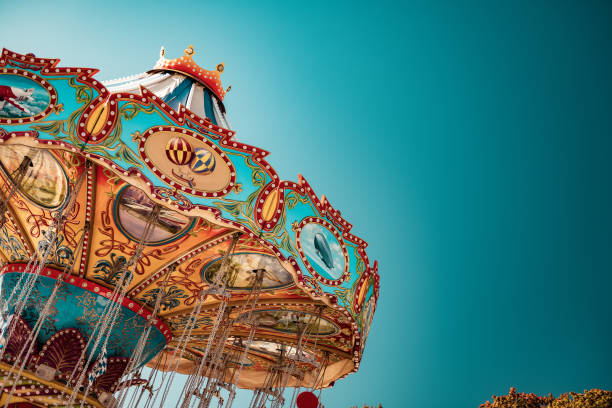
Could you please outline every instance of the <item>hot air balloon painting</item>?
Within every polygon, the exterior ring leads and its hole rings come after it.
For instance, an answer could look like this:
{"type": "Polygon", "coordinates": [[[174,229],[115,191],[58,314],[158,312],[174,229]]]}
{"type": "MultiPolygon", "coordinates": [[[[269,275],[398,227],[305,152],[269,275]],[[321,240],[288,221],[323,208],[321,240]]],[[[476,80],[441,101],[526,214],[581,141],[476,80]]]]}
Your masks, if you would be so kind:
{"type": "Polygon", "coordinates": [[[165,150],[167,158],[173,163],[177,165],[186,165],[190,163],[193,157],[194,152],[191,146],[184,138],[180,137],[175,137],[170,139],[166,145],[165,150]]]}
{"type": "Polygon", "coordinates": [[[209,174],[214,171],[216,162],[213,154],[210,150],[203,148],[196,148],[194,152],[194,156],[193,160],[191,164],[191,169],[194,173],[203,174],[209,174]]]}

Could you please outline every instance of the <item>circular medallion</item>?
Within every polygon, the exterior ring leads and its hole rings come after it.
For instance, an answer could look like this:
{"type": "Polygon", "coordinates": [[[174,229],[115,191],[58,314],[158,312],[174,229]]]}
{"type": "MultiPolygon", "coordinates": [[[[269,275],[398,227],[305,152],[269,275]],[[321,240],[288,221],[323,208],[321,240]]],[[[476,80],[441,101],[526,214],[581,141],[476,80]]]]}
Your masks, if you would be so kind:
{"type": "MultiPolygon", "coordinates": [[[[263,273],[262,290],[273,290],[289,286],[294,283],[292,277],[281,265],[276,257],[270,255],[257,253],[244,252],[233,254],[228,264],[227,279],[227,288],[230,290],[250,290],[253,286],[256,275],[253,271],[263,269],[263,273]]],[[[219,271],[223,261],[223,257],[219,257],[205,265],[202,270],[202,276],[204,281],[212,282],[219,271]]]]}
{"type": "Polygon", "coordinates": [[[309,391],[304,391],[299,394],[296,399],[296,404],[298,408],[315,408],[319,407],[319,403],[318,399],[315,394],[309,391]]]}
{"type": "MultiPolygon", "coordinates": [[[[119,192],[114,204],[114,212],[115,222],[123,234],[132,240],[139,241],[144,238],[143,236],[147,223],[149,217],[155,204],[143,191],[135,187],[129,185],[122,188],[119,192]]],[[[196,221],[175,211],[162,207],[158,217],[145,241],[148,245],[162,245],[173,241],[181,237],[190,230],[196,221]]]]}
{"type": "Polygon", "coordinates": [[[145,162],[156,175],[170,185],[185,193],[207,197],[216,197],[225,195],[231,191],[236,179],[236,172],[233,165],[225,153],[214,143],[203,136],[191,130],[167,126],[160,126],[145,131],[140,141],[139,151],[145,162]]]}
{"type": "Polygon", "coordinates": [[[274,310],[259,310],[253,312],[253,317],[259,328],[263,328],[285,333],[297,333],[299,325],[306,324],[306,331],[309,335],[320,336],[328,336],[336,333],[340,330],[334,323],[324,318],[320,318],[313,314],[305,312],[293,310],[283,310],[278,309],[274,310]]]}
{"type": "Polygon", "coordinates": [[[36,205],[49,209],[60,207],[65,201],[68,194],[69,186],[68,178],[61,165],[51,152],[43,149],[37,149],[22,145],[8,144],[0,144],[0,165],[7,176],[13,181],[19,178],[17,174],[20,166],[26,156],[30,158],[32,164],[26,168],[18,187],[19,191],[28,199],[36,205]]]}
{"type": "Polygon", "coordinates": [[[349,265],[348,252],[340,234],[328,221],[318,218],[310,217],[303,220],[298,226],[296,236],[296,241],[301,258],[308,270],[321,282],[328,285],[338,285],[344,281],[349,277],[349,265]]]}

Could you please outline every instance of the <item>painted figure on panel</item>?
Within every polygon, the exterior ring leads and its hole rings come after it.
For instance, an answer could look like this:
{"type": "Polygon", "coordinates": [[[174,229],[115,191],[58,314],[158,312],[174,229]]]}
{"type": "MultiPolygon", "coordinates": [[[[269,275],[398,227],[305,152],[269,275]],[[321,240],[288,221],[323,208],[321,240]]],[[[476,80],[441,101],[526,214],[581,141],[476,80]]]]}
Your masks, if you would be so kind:
{"type": "MultiPolygon", "coordinates": [[[[293,283],[292,277],[280,264],[276,257],[269,255],[254,253],[239,253],[233,255],[229,261],[228,268],[225,274],[227,281],[228,288],[236,290],[251,288],[255,281],[256,275],[254,271],[259,270],[263,270],[263,274],[262,289],[275,289],[287,286],[293,283]]],[[[212,282],[217,274],[223,262],[223,256],[203,266],[205,281],[212,282]]]]}
{"type": "Polygon", "coordinates": [[[315,271],[325,278],[332,280],[336,280],[342,277],[345,269],[345,258],[341,247],[333,233],[323,226],[316,223],[309,223],[304,226],[301,233],[300,240],[301,245],[308,260],[315,271]]]}
{"type": "Polygon", "coordinates": [[[0,75],[0,118],[21,118],[35,116],[44,110],[49,104],[49,95],[45,89],[37,83],[29,79],[16,75],[0,75]]]}

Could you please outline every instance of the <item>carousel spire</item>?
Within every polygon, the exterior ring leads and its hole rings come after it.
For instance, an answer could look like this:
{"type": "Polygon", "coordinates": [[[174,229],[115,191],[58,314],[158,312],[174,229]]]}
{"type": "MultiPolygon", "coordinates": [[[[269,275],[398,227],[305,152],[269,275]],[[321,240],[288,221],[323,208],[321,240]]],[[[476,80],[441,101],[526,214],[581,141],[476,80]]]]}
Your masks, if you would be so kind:
{"type": "Polygon", "coordinates": [[[220,74],[224,72],[224,63],[217,64],[214,70],[207,70],[201,67],[194,61],[193,57],[196,53],[194,49],[193,45],[189,45],[184,51],[184,55],[174,59],[165,59],[165,48],[161,47],[160,56],[152,71],[158,71],[175,72],[183,74],[195,80],[209,89],[222,101],[226,93],[221,82],[220,74]]]}

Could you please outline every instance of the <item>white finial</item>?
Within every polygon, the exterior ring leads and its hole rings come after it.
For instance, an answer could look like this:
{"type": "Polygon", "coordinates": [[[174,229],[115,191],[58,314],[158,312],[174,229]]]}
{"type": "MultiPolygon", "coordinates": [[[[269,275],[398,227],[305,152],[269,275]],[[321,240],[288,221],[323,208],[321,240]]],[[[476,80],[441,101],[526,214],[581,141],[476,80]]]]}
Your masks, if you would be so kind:
{"type": "Polygon", "coordinates": [[[162,46],[161,46],[159,59],[158,60],[155,65],[156,69],[158,67],[163,67],[165,60],[165,48],[162,46]]]}

